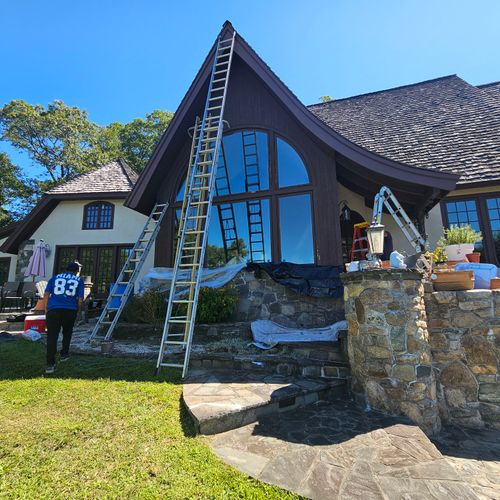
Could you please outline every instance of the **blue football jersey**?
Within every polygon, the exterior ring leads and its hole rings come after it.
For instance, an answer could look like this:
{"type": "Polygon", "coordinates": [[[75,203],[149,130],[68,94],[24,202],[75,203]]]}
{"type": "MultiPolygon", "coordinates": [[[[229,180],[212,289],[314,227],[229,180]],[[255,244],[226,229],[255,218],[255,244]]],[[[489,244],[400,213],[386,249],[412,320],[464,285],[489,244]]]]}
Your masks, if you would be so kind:
{"type": "Polygon", "coordinates": [[[48,281],[45,292],[50,294],[48,302],[48,310],[55,309],[64,309],[77,310],[79,299],[83,299],[84,295],[84,287],[83,280],[74,274],[69,272],[65,272],[54,276],[48,281]]]}

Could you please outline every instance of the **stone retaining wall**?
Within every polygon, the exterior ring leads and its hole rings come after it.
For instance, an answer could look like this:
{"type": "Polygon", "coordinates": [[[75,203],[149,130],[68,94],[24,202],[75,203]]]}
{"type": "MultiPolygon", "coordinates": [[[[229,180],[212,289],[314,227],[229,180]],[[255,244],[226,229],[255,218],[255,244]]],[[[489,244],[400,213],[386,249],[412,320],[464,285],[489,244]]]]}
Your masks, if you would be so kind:
{"type": "Polygon", "coordinates": [[[466,426],[481,427],[485,425],[500,428],[500,377],[499,373],[500,345],[500,290],[471,290],[462,292],[446,291],[425,294],[425,300],[428,318],[429,336],[433,362],[437,377],[437,390],[440,412],[443,420],[466,426]]]}
{"type": "Polygon", "coordinates": [[[423,286],[420,274],[408,271],[386,270],[373,270],[343,274],[346,318],[348,322],[348,353],[352,376],[352,391],[366,399],[368,406],[395,414],[407,415],[431,435],[440,430],[440,420],[437,401],[435,376],[432,369],[431,350],[429,345],[423,286]]]}
{"type": "Polygon", "coordinates": [[[252,272],[248,271],[241,271],[230,284],[236,286],[239,296],[238,307],[234,320],[239,321],[251,321],[259,319],[269,319],[285,326],[297,326],[308,328],[325,326],[344,319],[344,307],[342,298],[335,299],[328,297],[313,297],[303,296],[291,289],[273,281],[265,271],[252,272]]]}

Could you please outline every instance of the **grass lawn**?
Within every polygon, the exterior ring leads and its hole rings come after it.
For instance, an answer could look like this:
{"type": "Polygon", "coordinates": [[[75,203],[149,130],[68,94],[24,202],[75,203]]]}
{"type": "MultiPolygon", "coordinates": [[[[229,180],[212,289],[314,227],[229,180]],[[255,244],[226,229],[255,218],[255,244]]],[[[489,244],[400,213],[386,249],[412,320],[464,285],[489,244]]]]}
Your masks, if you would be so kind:
{"type": "Polygon", "coordinates": [[[55,375],[44,376],[45,354],[43,345],[22,340],[0,343],[0,498],[170,498],[288,498],[287,492],[256,481],[222,463],[211,451],[201,436],[196,437],[189,417],[181,405],[182,386],[178,372],[165,371],[160,379],[154,377],[154,363],[134,359],[76,356],[58,366],[55,375]]]}

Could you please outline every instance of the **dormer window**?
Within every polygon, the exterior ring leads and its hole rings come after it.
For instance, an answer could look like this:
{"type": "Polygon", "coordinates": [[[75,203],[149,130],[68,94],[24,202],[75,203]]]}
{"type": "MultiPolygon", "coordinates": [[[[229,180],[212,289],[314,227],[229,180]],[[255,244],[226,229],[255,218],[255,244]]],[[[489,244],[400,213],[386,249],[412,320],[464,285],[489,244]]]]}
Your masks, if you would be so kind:
{"type": "Polygon", "coordinates": [[[113,229],[114,211],[114,204],[107,202],[93,202],[85,205],[84,210],[82,229],[86,230],[101,229],[113,229]]]}

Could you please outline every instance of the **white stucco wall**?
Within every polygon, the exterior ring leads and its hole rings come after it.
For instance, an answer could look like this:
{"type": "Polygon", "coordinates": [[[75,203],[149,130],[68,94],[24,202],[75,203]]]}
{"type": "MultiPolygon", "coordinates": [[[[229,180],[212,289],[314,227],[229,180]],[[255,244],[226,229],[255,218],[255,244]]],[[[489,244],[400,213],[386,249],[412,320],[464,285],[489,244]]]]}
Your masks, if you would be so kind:
{"type": "MultiPolygon", "coordinates": [[[[105,200],[115,205],[113,229],[105,230],[82,230],[82,226],[84,206],[94,200],[86,200],[82,201],[61,201],[29,239],[34,239],[36,244],[41,238],[50,245],[51,250],[47,260],[47,274],[52,275],[57,245],[88,245],[119,244],[134,244],[138,237],[147,219],[145,216],[123,206],[123,200],[105,200]]],[[[154,265],[154,245],[142,269],[141,276],[154,265]]]]}
{"type": "MultiPolygon", "coordinates": [[[[15,276],[17,259],[17,255],[8,254],[1,252],[0,253],[0,258],[11,258],[10,265],[8,279],[8,281],[15,281],[15,276]]],[[[7,238],[0,238],[0,246],[4,243],[7,238]]]]}
{"type": "MultiPolygon", "coordinates": [[[[359,213],[367,222],[371,222],[373,207],[367,207],[365,204],[365,198],[349,190],[338,182],[338,191],[339,201],[346,200],[350,209],[359,213]]],[[[414,253],[414,250],[391,215],[385,212],[382,217],[382,223],[387,227],[385,228],[392,234],[394,250],[404,251],[410,254],[414,253]]],[[[428,243],[433,249],[437,241],[441,237],[443,228],[440,207],[438,205],[429,212],[429,216],[425,221],[425,225],[428,236],[428,243]]]]}

